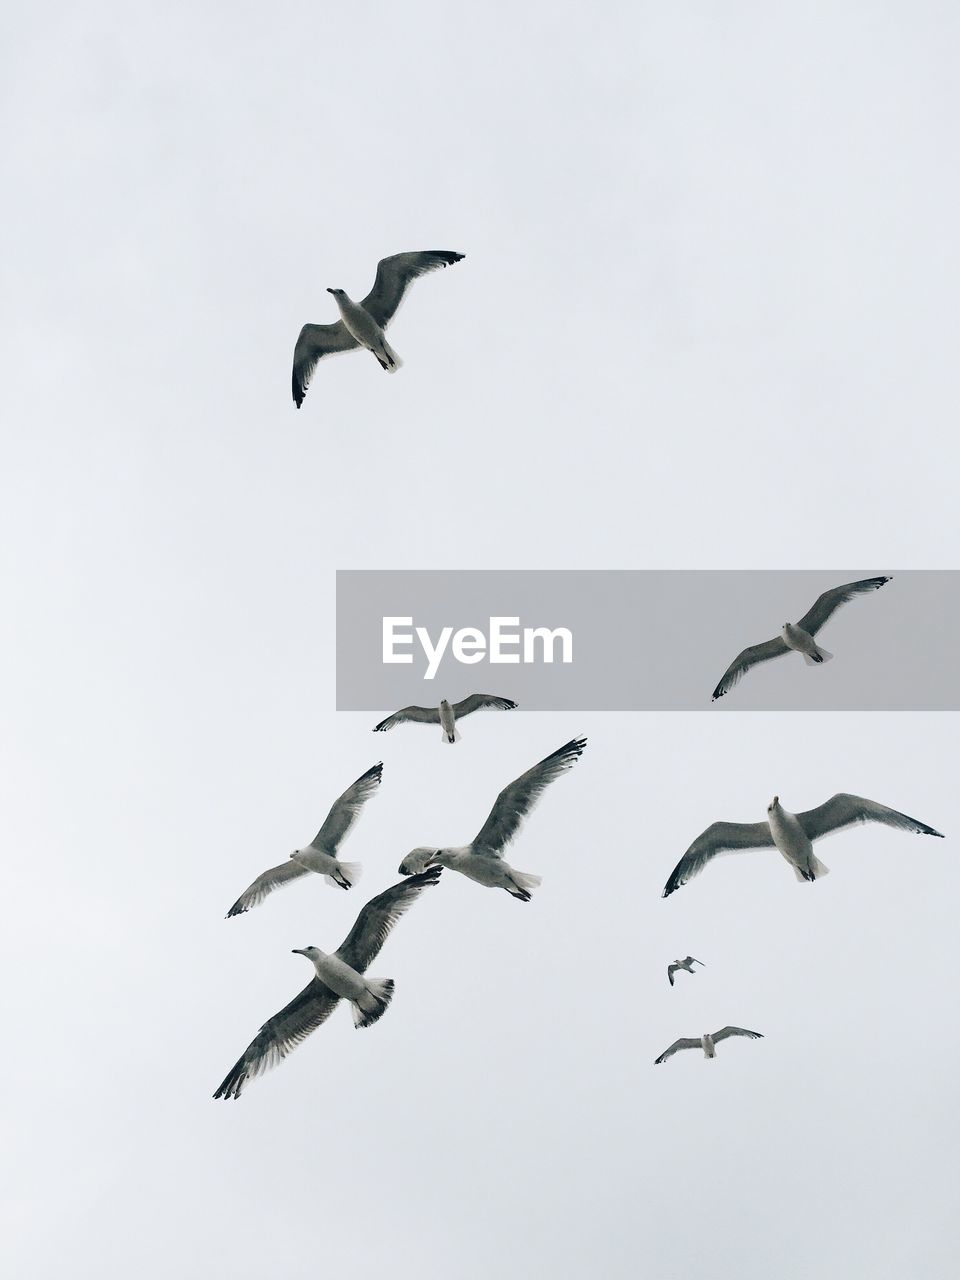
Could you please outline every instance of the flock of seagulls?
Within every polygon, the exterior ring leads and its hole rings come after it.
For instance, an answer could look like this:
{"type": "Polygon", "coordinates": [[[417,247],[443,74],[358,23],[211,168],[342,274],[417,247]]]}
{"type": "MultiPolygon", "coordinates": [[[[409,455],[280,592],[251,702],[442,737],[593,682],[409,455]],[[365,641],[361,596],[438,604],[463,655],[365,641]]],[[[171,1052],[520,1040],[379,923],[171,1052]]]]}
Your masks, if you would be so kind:
{"type": "MultiPolygon", "coordinates": [[[[393,979],[366,976],[396,924],[426,889],[436,887],[444,870],[455,871],[483,887],[500,889],[528,903],[541,877],[513,868],[503,855],[545,789],[581,757],[587,740],[578,736],[547,756],[501,790],[478,834],[466,846],[417,846],[399,863],[402,879],[366,902],[344,942],[330,954],[313,945],[292,949],[313,965],[312,979],[284,1008],[265,1022],[216,1090],[214,1098],[239,1098],[248,1083],[281,1061],[327,1019],[340,1001],[347,1001],[358,1029],[376,1024],[389,1007],[394,991],[393,979]]],[[[756,849],[778,850],[802,882],[814,882],[829,870],[814,854],[814,841],[858,824],[876,823],[912,833],[944,838],[939,831],[901,812],[862,797],[840,793],[814,809],[791,814],[775,795],[762,822],[715,822],[693,841],[670,875],[662,893],[666,898],[694,877],[718,854],[756,849]]],[[[460,261],[464,255],[447,249],[400,253],[380,260],[372,290],[358,304],[341,288],[328,288],[339,310],[340,320],[324,325],[304,324],[294,350],[292,392],[297,409],[301,406],[317,364],[325,357],[359,348],[371,352],[385,371],[394,373],[402,363],[385,335],[414,279],[460,261]]],[[[383,766],[379,762],[359,777],[337,798],[312,843],[290,853],[288,860],[261,873],[229,908],[228,919],[260,905],[274,890],[312,874],[345,891],[355,886],[362,867],[340,859],[339,850],[368,800],[380,788],[383,766]]],[[[713,692],[713,701],[723,697],[756,665],[796,651],[813,667],[829,661],[833,655],[817,643],[817,635],[843,603],[882,588],[891,577],[877,575],[825,591],[797,623],[785,622],[777,637],[745,648],[729,666],[713,692]]],[[[439,725],[445,745],[460,741],[458,722],[479,709],[514,710],[517,702],[503,696],[473,693],[454,704],[444,699],[436,707],[406,706],[378,723],[373,731],[384,732],[404,723],[439,725]]],[[[707,1059],[715,1057],[717,1043],[732,1037],[761,1039],[761,1033],[729,1024],[717,1031],[675,1041],[654,1060],[659,1065],[682,1050],[700,1048],[707,1059]]],[[[677,972],[695,973],[702,962],[688,954],[666,966],[671,989],[677,972]]]]}
{"type": "MultiPolygon", "coordinates": [[[[312,962],[315,976],[291,1002],[264,1023],[213,1095],[216,1099],[239,1098],[247,1083],[277,1064],[322,1024],[341,1000],[349,1002],[356,1028],[366,1028],[380,1019],[391,1001],[395,984],[392,979],[367,977],[366,972],[378,955],[394,925],[426,888],[435,886],[447,867],[486,887],[501,888],[525,903],[541,878],[515,870],[503,859],[503,850],[517,835],[521,825],[549,784],[578,761],[587,739],[577,737],[550,754],[501,791],[477,837],[467,846],[452,848],[423,847],[414,850],[401,862],[400,873],[405,878],[366,903],[346,939],[335,952],[327,953],[312,945],[292,950],[312,962]]],[[[292,853],[288,861],[261,874],[229,910],[227,918],[247,912],[276,888],[311,872],[344,889],[350,889],[359,875],[359,866],[341,862],[336,854],[344,838],[355,823],[365,802],[381,785],[382,763],[365,772],[336,800],[312,844],[292,853]]]]}

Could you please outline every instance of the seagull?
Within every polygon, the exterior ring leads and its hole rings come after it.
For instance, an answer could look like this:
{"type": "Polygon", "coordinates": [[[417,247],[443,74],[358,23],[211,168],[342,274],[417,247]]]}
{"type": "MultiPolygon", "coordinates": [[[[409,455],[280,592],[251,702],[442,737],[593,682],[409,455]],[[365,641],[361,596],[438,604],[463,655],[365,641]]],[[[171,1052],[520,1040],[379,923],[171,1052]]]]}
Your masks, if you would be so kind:
{"type": "Polygon", "coordinates": [[[366,978],[362,976],[379,953],[392,927],[418,896],[421,890],[436,884],[442,871],[438,866],[394,885],[365,904],[346,939],[334,954],[327,954],[312,946],[292,951],[311,960],[316,973],[304,989],[287,1005],[264,1024],[212,1097],[238,1099],[246,1083],[279,1063],[328,1017],[342,997],[350,1003],[356,1028],[370,1026],[381,1017],[391,1000],[395,984],[392,979],[366,978]]]}
{"type": "Polygon", "coordinates": [[[724,1039],[734,1036],[743,1036],[755,1039],[763,1037],[761,1033],[733,1026],[727,1026],[712,1034],[707,1033],[697,1038],[681,1038],[677,1040],[655,1059],[655,1064],[661,1064],[678,1051],[686,1049],[702,1048],[706,1058],[710,1059],[716,1057],[715,1048],[716,1043],[724,1039]]]}
{"type": "Polygon", "coordinates": [[[830,870],[814,856],[812,842],[826,835],[867,822],[875,822],[910,832],[944,838],[942,833],[911,817],[876,802],[846,793],[839,793],[816,808],[797,814],[785,810],[776,795],[768,807],[766,821],[755,823],[715,822],[693,842],[669,877],[662,896],[666,897],[697,875],[710,860],[719,854],[758,848],[777,848],[793,868],[798,881],[812,881],[826,874],[830,870]]]}
{"type": "Polygon", "coordinates": [[[384,370],[394,373],[402,362],[386,341],[384,331],[398,310],[407,289],[413,280],[433,270],[446,267],[463,259],[464,254],[443,250],[400,253],[380,260],[373,287],[360,304],[355,302],[340,288],[329,288],[342,318],[333,324],[321,325],[306,324],[302,329],[295,346],[292,379],[292,392],[297,408],[301,406],[316,364],[324,357],[360,347],[372,352],[384,370]]]}
{"type": "Polygon", "coordinates": [[[682,959],[678,959],[667,967],[668,977],[671,986],[674,986],[674,973],[680,969],[692,974],[694,973],[693,965],[698,964],[703,965],[703,963],[689,955],[682,959]]]}
{"type": "Polygon", "coordinates": [[[383,765],[378,763],[358,778],[338,799],[331,808],[323,825],[309,846],[295,850],[289,856],[289,860],[264,872],[249,886],[228,911],[226,919],[241,914],[258,905],[274,890],[312,872],[323,875],[328,883],[348,891],[359,877],[362,864],[340,862],[336,855],[338,847],[357,819],[364,803],[380,784],[383,765]]]}
{"type": "Polygon", "coordinates": [[[889,575],[870,578],[843,585],[824,592],[797,624],[785,623],[779,637],[744,649],[728,668],[713,692],[712,700],[716,701],[736,685],[747,670],[762,662],[781,656],[793,650],[802,654],[807,665],[821,664],[834,657],[831,653],[819,647],[813,638],[839,607],[856,596],[879,589],[891,579],[889,575]]]}
{"type": "Polygon", "coordinates": [[[460,735],[455,726],[456,721],[480,709],[489,708],[507,710],[516,708],[517,703],[507,698],[486,694],[472,694],[455,704],[450,704],[448,700],[441,700],[438,708],[409,706],[398,711],[374,726],[374,732],[386,731],[405,721],[422,723],[442,725],[442,741],[452,744],[460,740],[460,735]]]}
{"type": "Polygon", "coordinates": [[[516,835],[522,822],[547,786],[579,758],[586,745],[585,737],[570,741],[534,766],[501,791],[482,829],[472,842],[466,846],[446,848],[417,847],[400,863],[399,874],[410,875],[428,866],[437,864],[460,872],[481,885],[503,889],[524,903],[531,899],[530,890],[542,883],[539,876],[517,871],[503,860],[503,849],[516,835]]]}

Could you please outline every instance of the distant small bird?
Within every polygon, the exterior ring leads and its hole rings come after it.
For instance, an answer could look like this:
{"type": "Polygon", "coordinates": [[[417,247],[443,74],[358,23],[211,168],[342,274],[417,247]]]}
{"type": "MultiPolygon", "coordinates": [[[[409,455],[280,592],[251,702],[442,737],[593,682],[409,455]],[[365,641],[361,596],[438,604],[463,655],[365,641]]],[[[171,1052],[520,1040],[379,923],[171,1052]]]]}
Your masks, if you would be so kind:
{"type": "Polygon", "coordinates": [[[315,367],[323,357],[361,347],[372,352],[384,370],[394,372],[402,362],[388,344],[384,332],[399,308],[407,288],[419,276],[462,260],[465,255],[452,251],[413,251],[386,257],[379,262],[373,289],[358,305],[340,288],[328,288],[339,308],[341,319],[333,324],[321,325],[306,324],[302,329],[295,347],[292,380],[293,399],[300,408],[315,367]]]}
{"type": "Polygon", "coordinates": [[[371,900],[362,908],[350,933],[335,953],[329,955],[312,946],[292,951],[309,959],[315,967],[315,976],[293,1000],[263,1026],[212,1097],[238,1099],[246,1083],[279,1063],[329,1016],[341,998],[350,1002],[356,1028],[370,1026],[382,1016],[391,1000],[395,981],[362,976],[379,953],[392,928],[424,888],[437,884],[441,871],[438,867],[396,884],[371,900]]]}
{"type": "Polygon", "coordinates": [[[713,692],[712,701],[720,698],[737,684],[746,671],[757,664],[783,655],[792,650],[801,653],[808,665],[821,664],[834,656],[818,646],[813,638],[840,606],[858,595],[877,590],[890,580],[890,576],[879,576],[843,585],[824,592],[797,624],[785,623],[779,637],[744,649],[729,667],[713,692]]]}
{"type": "Polygon", "coordinates": [[[793,868],[798,881],[812,881],[828,873],[829,869],[814,856],[812,841],[834,832],[870,821],[915,833],[944,838],[940,832],[913,818],[873,801],[845,793],[839,793],[817,808],[797,814],[784,810],[776,795],[767,809],[767,820],[756,823],[716,822],[706,829],[691,845],[672,872],[663,891],[663,897],[668,896],[699,873],[707,863],[719,854],[759,848],[777,848],[793,868]]]}
{"type": "Polygon", "coordinates": [[[378,763],[356,780],[334,803],[323,825],[309,846],[298,849],[289,855],[289,860],[264,872],[249,886],[228,911],[227,918],[243,913],[258,905],[274,890],[312,872],[324,876],[329,884],[348,890],[358,880],[362,864],[341,862],[336,855],[339,846],[356,821],[364,803],[380,784],[383,765],[378,763]]]}
{"type": "Polygon", "coordinates": [[[403,721],[442,725],[442,741],[452,744],[461,739],[455,722],[480,709],[489,708],[505,710],[517,708],[516,701],[494,695],[474,693],[454,705],[445,699],[441,701],[438,708],[409,706],[400,710],[383,720],[374,727],[375,732],[387,731],[403,721]]]}
{"type": "Polygon", "coordinates": [[[693,968],[693,964],[704,964],[693,957],[688,955],[683,960],[679,959],[667,966],[668,978],[671,986],[674,986],[674,973],[679,970],[683,970],[691,974],[695,972],[693,968]]]}
{"type": "Polygon", "coordinates": [[[548,785],[578,760],[586,745],[585,737],[570,741],[533,767],[501,791],[483,827],[475,839],[468,846],[448,848],[418,847],[405,857],[399,868],[400,874],[409,875],[420,871],[425,867],[438,864],[459,872],[483,886],[503,889],[524,903],[531,899],[530,890],[542,883],[539,876],[518,871],[505,862],[502,851],[517,833],[524,819],[548,785]]]}
{"type": "Polygon", "coordinates": [[[716,1057],[715,1045],[722,1040],[734,1036],[742,1036],[752,1038],[763,1038],[761,1033],[733,1026],[727,1026],[711,1035],[706,1033],[702,1036],[697,1038],[681,1038],[677,1040],[660,1055],[655,1060],[655,1065],[663,1062],[677,1052],[686,1049],[702,1048],[707,1059],[716,1057]]]}

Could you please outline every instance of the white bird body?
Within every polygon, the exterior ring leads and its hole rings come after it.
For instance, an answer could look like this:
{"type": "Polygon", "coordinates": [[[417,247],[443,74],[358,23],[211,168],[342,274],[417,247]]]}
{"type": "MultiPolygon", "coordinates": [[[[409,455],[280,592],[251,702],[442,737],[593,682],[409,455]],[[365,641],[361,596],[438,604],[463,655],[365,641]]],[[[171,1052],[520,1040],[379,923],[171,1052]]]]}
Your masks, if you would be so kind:
{"type": "Polygon", "coordinates": [[[541,878],[535,874],[521,872],[512,867],[502,858],[496,858],[474,853],[471,846],[457,847],[433,851],[432,862],[459,872],[482,886],[504,889],[516,896],[541,885],[541,878]]]}
{"type": "Polygon", "coordinates": [[[808,665],[816,665],[830,660],[834,655],[818,646],[813,636],[798,625],[787,622],[783,627],[781,634],[784,642],[788,648],[801,654],[808,665]]]}
{"type": "Polygon", "coordinates": [[[701,1044],[706,1058],[714,1058],[716,1054],[714,1039],[709,1033],[704,1033],[701,1038],[701,1044]]]}
{"type": "Polygon", "coordinates": [[[384,368],[390,372],[395,372],[401,362],[387,342],[383,329],[363,306],[355,302],[341,289],[329,289],[337,304],[344,325],[350,334],[359,345],[373,353],[384,368]]]}
{"type": "Polygon", "coordinates": [[[342,887],[345,880],[351,888],[361,874],[361,864],[341,862],[337,857],[312,846],[308,846],[291,852],[290,858],[300,866],[309,871],[325,877],[328,884],[342,887]]]}
{"type": "Polygon", "coordinates": [[[338,996],[355,1002],[370,990],[370,982],[377,979],[367,979],[334,954],[328,954],[315,947],[309,947],[295,951],[312,961],[318,978],[338,996]]]}
{"type": "Polygon", "coordinates": [[[796,815],[781,807],[778,796],[774,798],[767,810],[771,836],[776,847],[794,870],[798,880],[813,880],[828,873],[828,868],[816,858],[811,841],[796,815]]]}
{"type": "Polygon", "coordinates": [[[684,958],[679,958],[667,967],[668,979],[671,986],[675,986],[674,979],[674,975],[676,971],[681,970],[686,971],[692,975],[696,972],[693,968],[694,964],[704,964],[692,956],[688,955],[684,958]]]}
{"type": "Polygon", "coordinates": [[[453,708],[448,700],[444,699],[440,702],[438,711],[442,730],[442,739],[445,743],[452,744],[460,740],[460,735],[456,728],[456,716],[453,708]]]}

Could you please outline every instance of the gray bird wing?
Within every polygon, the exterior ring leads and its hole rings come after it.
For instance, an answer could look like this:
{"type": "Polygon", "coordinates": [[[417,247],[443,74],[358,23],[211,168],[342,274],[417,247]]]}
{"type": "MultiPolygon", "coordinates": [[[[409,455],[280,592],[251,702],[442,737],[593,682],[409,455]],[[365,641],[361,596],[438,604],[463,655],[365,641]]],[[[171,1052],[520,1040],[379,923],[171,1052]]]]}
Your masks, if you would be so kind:
{"type": "Polygon", "coordinates": [[[767,821],[749,824],[725,822],[715,822],[696,838],[675,867],[664,888],[662,896],[667,897],[699,873],[710,860],[721,854],[775,846],[767,821]]]}
{"type": "Polygon", "coordinates": [[[743,1036],[751,1038],[763,1038],[762,1034],[757,1032],[734,1026],[727,1026],[716,1032],[711,1037],[715,1043],[727,1038],[734,1036],[743,1036]]]}
{"type": "Polygon", "coordinates": [[[330,325],[304,325],[297,340],[294,353],[292,377],[292,393],[297,409],[301,406],[317,363],[326,356],[340,353],[356,348],[358,344],[340,320],[330,325]]]}
{"type": "Polygon", "coordinates": [[[789,652],[789,648],[781,636],[744,649],[730,665],[719,682],[712,694],[712,700],[717,700],[731,690],[749,669],[761,663],[783,655],[789,652]]]}
{"type": "Polygon", "coordinates": [[[909,816],[868,799],[845,793],[838,793],[825,803],[811,810],[795,815],[811,841],[856,825],[873,822],[904,830],[943,838],[942,834],[931,827],[909,816]]]}
{"type": "Polygon", "coordinates": [[[378,763],[358,778],[333,804],[322,827],[312,842],[312,846],[332,855],[356,821],[365,802],[380,784],[383,765],[378,763]]]}
{"type": "Polygon", "coordinates": [[[668,979],[671,986],[674,986],[674,973],[682,966],[672,963],[667,966],[668,979]]]}
{"type": "Polygon", "coordinates": [[[472,844],[473,853],[499,858],[504,848],[515,836],[522,822],[548,785],[575,763],[586,746],[586,738],[577,738],[563,745],[507,786],[500,792],[486,821],[472,844]]]}
{"type": "Polygon", "coordinates": [[[835,587],[823,593],[808,612],[796,624],[811,635],[815,635],[839,607],[856,596],[877,590],[891,580],[889,576],[878,576],[835,587]]]}
{"type": "Polygon", "coordinates": [[[510,699],[494,695],[474,693],[466,697],[452,707],[456,719],[460,719],[478,710],[487,708],[508,710],[517,708],[517,703],[510,699]]]}
{"type": "Polygon", "coordinates": [[[361,305],[382,328],[386,328],[396,313],[407,289],[413,280],[429,272],[459,262],[465,255],[452,251],[412,251],[384,258],[378,264],[375,282],[370,292],[362,301],[361,305]]]}
{"type": "Polygon", "coordinates": [[[243,913],[258,905],[273,891],[305,875],[311,874],[308,868],[299,865],[296,861],[290,860],[269,869],[256,878],[252,883],[229,909],[226,919],[243,913]]]}
{"type": "Polygon", "coordinates": [[[655,1065],[663,1062],[680,1050],[698,1048],[702,1047],[700,1038],[680,1038],[665,1050],[660,1056],[655,1059],[655,1065]]]}
{"type": "Polygon", "coordinates": [[[214,1098],[239,1098],[245,1084],[278,1064],[328,1017],[340,998],[315,976],[292,1001],[264,1024],[215,1092],[214,1098]]]}
{"type": "Polygon", "coordinates": [[[689,955],[685,959],[685,963],[694,963],[702,965],[704,963],[689,955]]]}
{"type": "Polygon", "coordinates": [[[403,722],[412,722],[434,724],[440,724],[439,708],[435,707],[408,706],[394,713],[380,722],[374,727],[374,731],[386,731],[403,722]]]}
{"type": "Polygon", "coordinates": [[[379,953],[394,925],[417,898],[422,890],[437,884],[443,868],[436,866],[402,881],[367,902],[360,912],[352,929],[335,954],[358,973],[363,973],[379,953]]]}

